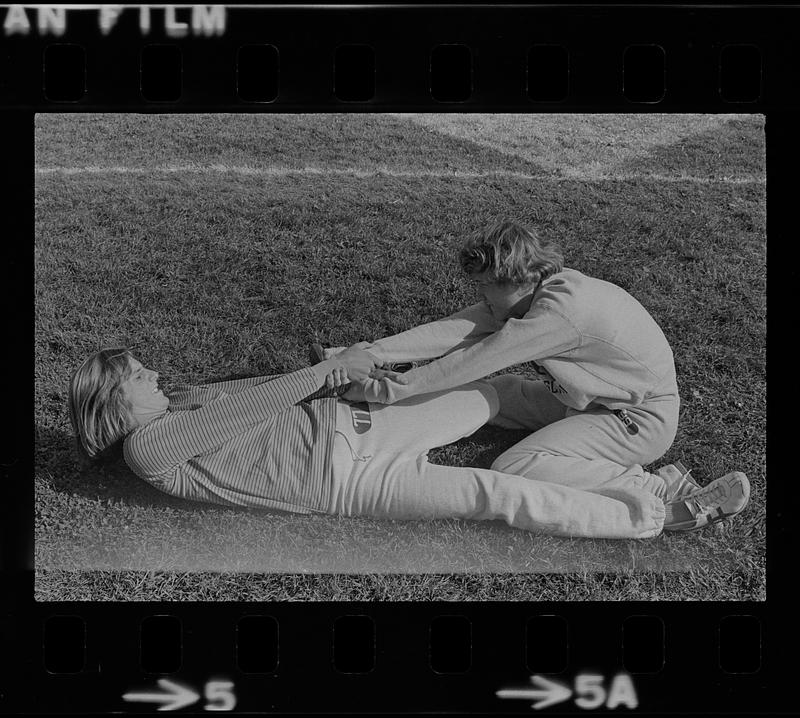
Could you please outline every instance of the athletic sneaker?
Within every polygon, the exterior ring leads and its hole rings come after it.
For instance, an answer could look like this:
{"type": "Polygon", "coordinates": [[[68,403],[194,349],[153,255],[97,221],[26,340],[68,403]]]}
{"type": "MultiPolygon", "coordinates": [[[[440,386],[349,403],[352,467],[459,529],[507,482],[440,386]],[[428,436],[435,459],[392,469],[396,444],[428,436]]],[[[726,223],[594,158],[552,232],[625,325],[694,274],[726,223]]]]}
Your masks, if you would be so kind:
{"type": "Polygon", "coordinates": [[[680,500],[671,503],[682,504],[688,511],[690,518],[664,525],[664,531],[681,532],[689,532],[698,530],[736,515],[742,511],[748,503],[750,495],[750,486],[746,475],[741,472],[732,472],[696,490],[680,500]]]}
{"type": "Polygon", "coordinates": [[[666,486],[666,492],[663,500],[666,502],[681,500],[694,491],[701,488],[691,475],[691,470],[688,470],[680,461],[659,468],[656,472],[665,482],[666,486]]]}

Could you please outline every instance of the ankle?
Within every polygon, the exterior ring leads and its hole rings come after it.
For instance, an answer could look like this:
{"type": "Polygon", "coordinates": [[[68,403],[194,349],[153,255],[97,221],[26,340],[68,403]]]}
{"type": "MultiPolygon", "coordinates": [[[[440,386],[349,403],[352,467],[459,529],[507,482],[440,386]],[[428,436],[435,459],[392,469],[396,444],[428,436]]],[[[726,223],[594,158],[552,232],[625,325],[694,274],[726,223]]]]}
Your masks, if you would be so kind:
{"type": "Polygon", "coordinates": [[[664,504],[665,508],[665,525],[673,524],[690,520],[692,516],[690,511],[682,501],[677,501],[673,502],[667,502],[664,504]]]}

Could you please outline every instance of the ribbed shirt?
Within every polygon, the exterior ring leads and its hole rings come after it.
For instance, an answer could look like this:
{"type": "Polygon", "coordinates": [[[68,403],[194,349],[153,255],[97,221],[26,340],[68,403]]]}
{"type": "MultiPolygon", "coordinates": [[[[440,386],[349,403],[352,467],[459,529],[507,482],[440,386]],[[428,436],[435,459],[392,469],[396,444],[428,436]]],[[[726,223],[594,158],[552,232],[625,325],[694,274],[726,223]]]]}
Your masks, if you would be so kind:
{"type": "Polygon", "coordinates": [[[518,364],[531,362],[552,393],[566,405],[581,411],[598,405],[614,409],[636,406],[652,398],[678,395],[673,354],[666,337],[652,316],[634,297],[616,285],[568,268],[547,278],[535,291],[527,313],[500,323],[483,301],[447,318],[368,344],[359,344],[381,361],[411,361],[442,358],[404,373],[402,384],[389,378],[365,381],[365,400],[389,404],[415,395],[450,389],[518,364]]]}
{"type": "Polygon", "coordinates": [[[170,495],[196,501],[306,513],[328,510],[331,490],[331,454],[336,417],[336,399],[334,392],[319,388],[330,368],[329,361],[290,374],[248,378],[199,386],[182,385],[169,395],[170,404],[166,413],[131,432],[123,443],[124,460],[135,474],[170,495]]]}

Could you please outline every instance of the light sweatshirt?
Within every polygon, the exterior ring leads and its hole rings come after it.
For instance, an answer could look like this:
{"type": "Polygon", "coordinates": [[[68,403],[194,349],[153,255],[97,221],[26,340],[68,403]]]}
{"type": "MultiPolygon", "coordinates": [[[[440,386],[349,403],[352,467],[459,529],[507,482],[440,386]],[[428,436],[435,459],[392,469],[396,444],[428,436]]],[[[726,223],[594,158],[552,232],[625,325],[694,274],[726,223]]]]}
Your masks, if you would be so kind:
{"type": "Polygon", "coordinates": [[[136,429],[126,437],[122,448],[125,460],[134,473],[160,490],[178,497],[196,501],[306,513],[328,510],[331,487],[331,451],[336,419],[336,397],[321,385],[336,363],[327,361],[286,375],[257,377],[198,386],[183,386],[171,393],[168,411],[162,416],[136,429]]]}
{"type": "Polygon", "coordinates": [[[479,303],[453,315],[362,346],[383,362],[415,361],[442,358],[404,373],[405,385],[390,378],[366,380],[364,397],[371,402],[392,403],[408,397],[453,388],[521,363],[532,362],[540,378],[564,404],[580,411],[598,405],[614,409],[636,406],[652,398],[678,394],[673,355],[665,335],[646,309],[621,287],[567,268],[542,282],[535,292],[525,316],[498,322],[485,303],[479,303]]]}

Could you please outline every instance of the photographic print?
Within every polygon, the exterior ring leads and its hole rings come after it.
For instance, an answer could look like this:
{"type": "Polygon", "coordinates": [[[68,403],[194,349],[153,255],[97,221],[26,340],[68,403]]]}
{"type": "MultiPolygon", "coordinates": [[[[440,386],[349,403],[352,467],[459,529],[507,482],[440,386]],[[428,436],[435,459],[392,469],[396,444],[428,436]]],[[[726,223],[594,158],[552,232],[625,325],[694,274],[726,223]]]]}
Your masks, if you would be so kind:
{"type": "Polygon", "coordinates": [[[763,115],[643,114],[46,114],[35,120],[35,559],[37,600],[760,600],[766,596],[766,198],[765,123],[763,115]]]}

